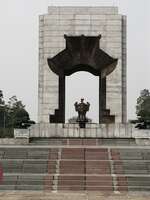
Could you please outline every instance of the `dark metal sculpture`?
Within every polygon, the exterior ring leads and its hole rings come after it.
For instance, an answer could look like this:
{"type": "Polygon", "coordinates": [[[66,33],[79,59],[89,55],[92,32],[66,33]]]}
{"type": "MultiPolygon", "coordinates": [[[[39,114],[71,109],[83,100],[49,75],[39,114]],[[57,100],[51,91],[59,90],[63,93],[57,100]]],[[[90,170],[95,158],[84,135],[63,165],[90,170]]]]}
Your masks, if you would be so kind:
{"type": "Polygon", "coordinates": [[[75,102],[74,107],[75,105],[75,109],[78,113],[77,123],[78,122],[79,122],[80,128],[85,128],[86,124],[87,121],[88,123],[88,121],[86,117],[86,112],[89,111],[90,103],[89,102],[85,103],[84,104],[84,100],[82,97],[81,102],[82,103],[75,102]]]}

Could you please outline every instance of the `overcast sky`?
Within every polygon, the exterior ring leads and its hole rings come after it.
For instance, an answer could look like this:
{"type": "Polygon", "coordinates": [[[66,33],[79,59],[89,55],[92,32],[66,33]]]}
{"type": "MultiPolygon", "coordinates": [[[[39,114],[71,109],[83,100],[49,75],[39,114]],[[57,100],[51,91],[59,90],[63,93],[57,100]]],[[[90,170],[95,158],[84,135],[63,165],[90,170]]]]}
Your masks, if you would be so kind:
{"type": "MultiPolygon", "coordinates": [[[[149,61],[150,50],[150,0],[100,0],[33,0],[1,0],[0,3],[0,88],[3,92],[6,99],[14,95],[15,95],[22,100],[30,114],[32,119],[37,120],[38,73],[38,15],[46,13],[48,5],[55,6],[63,6],[67,5],[76,6],[118,6],[121,14],[127,15],[128,24],[127,28],[128,32],[128,36],[127,40],[128,44],[128,70],[127,74],[128,86],[128,118],[135,118],[135,108],[136,100],[139,95],[141,90],[145,88],[150,89],[150,59],[149,61]]],[[[95,86],[90,84],[90,90],[86,89],[87,94],[94,96],[91,92],[95,86]]],[[[82,88],[84,91],[85,89],[80,87],[84,81],[79,82],[80,93],[83,94],[82,88]]],[[[91,101],[96,110],[96,103],[87,96],[87,100],[91,101]]],[[[72,100],[71,98],[66,100],[71,104],[72,100]]],[[[67,92],[71,92],[68,85],[67,92]]],[[[90,117],[95,117],[93,112],[90,117]]],[[[76,78],[77,74],[75,74],[74,79],[76,78]]],[[[89,79],[92,78],[89,74],[89,79]]],[[[72,86],[74,83],[72,80],[72,86]]]]}

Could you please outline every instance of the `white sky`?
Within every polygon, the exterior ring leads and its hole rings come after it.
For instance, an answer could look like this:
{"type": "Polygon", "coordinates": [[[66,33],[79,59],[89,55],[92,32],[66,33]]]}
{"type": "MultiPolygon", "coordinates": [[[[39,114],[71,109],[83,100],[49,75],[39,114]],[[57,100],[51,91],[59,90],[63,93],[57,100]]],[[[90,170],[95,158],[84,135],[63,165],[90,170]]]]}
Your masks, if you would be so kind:
{"type": "MultiPolygon", "coordinates": [[[[136,100],[141,90],[145,88],[150,89],[150,59],[149,61],[150,50],[150,0],[101,0],[52,0],[1,0],[0,3],[0,89],[3,91],[5,98],[15,95],[22,100],[30,114],[32,119],[36,120],[37,118],[38,85],[38,15],[46,13],[48,5],[61,6],[69,5],[73,6],[118,6],[121,14],[127,15],[128,21],[128,36],[127,40],[128,44],[128,74],[127,72],[128,80],[128,118],[135,118],[135,108],[136,100]]],[[[93,86],[89,85],[90,89],[87,91],[93,95],[91,92],[93,86]]],[[[74,102],[70,99],[67,99],[71,106],[74,102]]],[[[83,81],[77,85],[81,88],[83,81]]],[[[93,106],[97,104],[93,102],[93,106]]],[[[94,117],[94,113],[90,116],[94,117]]]]}

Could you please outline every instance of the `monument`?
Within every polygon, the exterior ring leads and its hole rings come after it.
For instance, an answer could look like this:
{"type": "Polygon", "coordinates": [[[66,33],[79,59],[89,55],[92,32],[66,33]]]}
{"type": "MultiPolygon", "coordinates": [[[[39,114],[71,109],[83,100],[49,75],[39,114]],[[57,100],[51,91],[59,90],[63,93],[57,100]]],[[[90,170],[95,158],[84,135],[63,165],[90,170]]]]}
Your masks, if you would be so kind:
{"type": "Polygon", "coordinates": [[[99,123],[126,123],[126,17],[118,13],[118,7],[49,7],[48,14],[42,15],[40,17],[39,52],[40,50],[39,63],[39,92],[38,119],[39,123],[65,123],[65,77],[79,71],[86,71],[91,73],[95,76],[99,76],[99,102],[99,123]]]}
{"type": "Polygon", "coordinates": [[[122,138],[125,132],[126,135],[126,108],[127,110],[126,95],[126,17],[118,13],[118,7],[49,7],[48,13],[40,16],[39,41],[39,67],[38,102],[38,124],[30,128],[30,137],[80,137],[81,135],[87,137],[102,137],[100,136],[106,137],[112,133],[121,135],[122,138]],[[85,133],[81,129],[81,123],[73,124],[69,123],[65,123],[65,106],[66,76],[69,76],[79,71],[85,71],[90,73],[94,76],[98,76],[99,80],[99,87],[95,89],[99,90],[99,123],[96,124],[90,123],[86,126],[91,128],[86,130],[85,133]],[[111,131],[108,130],[107,126],[111,127],[111,131]],[[73,133],[76,129],[78,133],[73,133]],[[101,132],[110,132],[104,134],[101,132]]]}
{"type": "MultiPolygon", "coordinates": [[[[44,199],[59,199],[73,198],[70,191],[76,194],[78,199],[104,199],[107,195],[115,193],[114,199],[123,198],[126,191],[134,191],[133,197],[129,198],[129,192],[127,198],[134,199],[135,195],[135,191],[141,191],[150,191],[150,130],[138,130],[133,125],[126,122],[126,17],[118,14],[118,8],[114,7],[49,7],[48,14],[40,16],[40,38],[39,77],[39,110],[38,114],[39,122],[28,129],[14,131],[14,138],[0,140],[0,144],[8,144],[5,146],[0,146],[0,169],[0,190],[43,190],[45,195],[44,199]],[[84,103],[82,98],[80,103],[74,102],[75,109],[78,113],[78,118],[76,123],[65,123],[65,77],[78,71],[86,71],[92,74],[99,77],[99,119],[99,123],[87,123],[86,113],[90,108],[90,103],[84,103]],[[89,193],[84,191],[96,191],[96,193],[89,193]],[[53,192],[46,195],[45,191],[53,192]],[[59,191],[63,191],[63,195],[58,193],[59,191]],[[101,195],[105,191],[104,196],[101,195]]],[[[26,198],[30,194],[27,192],[26,198]]]]}

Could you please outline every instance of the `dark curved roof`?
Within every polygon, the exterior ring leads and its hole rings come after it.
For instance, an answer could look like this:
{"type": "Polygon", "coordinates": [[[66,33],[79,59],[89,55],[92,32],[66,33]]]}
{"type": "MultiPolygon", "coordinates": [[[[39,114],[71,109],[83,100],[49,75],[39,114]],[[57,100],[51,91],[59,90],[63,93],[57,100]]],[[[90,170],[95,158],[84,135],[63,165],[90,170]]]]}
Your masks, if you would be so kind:
{"type": "Polygon", "coordinates": [[[99,47],[99,41],[101,37],[102,36],[93,37],[95,36],[83,36],[85,35],[77,36],[66,36],[65,34],[66,44],[66,49],[65,49],[52,58],[48,58],[48,64],[51,70],[59,76],[64,75],[68,76],[78,71],[87,71],[97,76],[102,75],[100,76],[105,77],[112,72],[115,68],[117,64],[118,59],[115,59],[110,56],[102,50],[99,47]]]}

